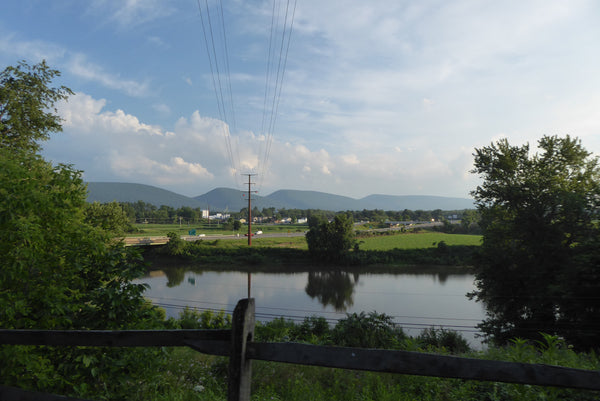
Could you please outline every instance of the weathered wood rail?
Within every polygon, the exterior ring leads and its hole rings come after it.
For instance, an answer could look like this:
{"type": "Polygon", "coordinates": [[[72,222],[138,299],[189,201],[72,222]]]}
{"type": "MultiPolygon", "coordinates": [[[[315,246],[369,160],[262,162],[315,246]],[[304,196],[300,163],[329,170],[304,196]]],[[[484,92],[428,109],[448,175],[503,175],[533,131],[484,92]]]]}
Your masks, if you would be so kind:
{"type": "MultiPolygon", "coordinates": [[[[485,360],[402,351],[322,346],[293,343],[258,343],[253,341],[254,331],[254,299],[243,299],[237,304],[232,321],[232,330],[94,331],[0,330],[0,344],[67,346],[145,347],[150,346],[187,346],[205,354],[229,356],[228,400],[250,400],[251,360],[259,360],[336,368],[414,375],[559,387],[600,391],[600,371],[594,371],[545,365],[485,360]]],[[[0,387],[0,399],[8,401],[17,400],[75,400],[58,396],[47,396],[55,398],[41,398],[37,393],[35,397],[27,398],[27,392],[12,388],[0,387]]]]}

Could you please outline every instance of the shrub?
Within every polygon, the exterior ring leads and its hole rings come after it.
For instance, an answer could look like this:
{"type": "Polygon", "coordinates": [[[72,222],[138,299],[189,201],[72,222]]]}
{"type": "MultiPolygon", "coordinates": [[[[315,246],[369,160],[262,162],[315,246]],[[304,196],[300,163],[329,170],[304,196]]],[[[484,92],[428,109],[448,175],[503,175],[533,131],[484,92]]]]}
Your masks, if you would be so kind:
{"type": "Polygon", "coordinates": [[[168,232],[167,236],[169,240],[166,247],[168,255],[179,256],[186,254],[187,248],[188,243],[184,240],[175,232],[168,232]]]}
{"type": "Polygon", "coordinates": [[[368,314],[362,313],[347,314],[347,318],[340,320],[333,330],[332,335],[332,339],[335,344],[341,346],[368,348],[378,348],[397,349],[402,341],[406,336],[401,328],[397,328],[393,322],[391,316],[374,312],[368,314]]]}
{"type": "Polygon", "coordinates": [[[178,324],[181,329],[225,329],[231,327],[231,315],[227,314],[222,310],[216,313],[211,310],[206,310],[202,312],[186,307],[180,314],[178,324]]]}
{"type": "Polygon", "coordinates": [[[444,349],[454,354],[467,353],[470,349],[467,340],[459,333],[455,331],[442,329],[436,329],[432,327],[424,330],[417,338],[417,339],[423,346],[438,349],[444,349]]]}

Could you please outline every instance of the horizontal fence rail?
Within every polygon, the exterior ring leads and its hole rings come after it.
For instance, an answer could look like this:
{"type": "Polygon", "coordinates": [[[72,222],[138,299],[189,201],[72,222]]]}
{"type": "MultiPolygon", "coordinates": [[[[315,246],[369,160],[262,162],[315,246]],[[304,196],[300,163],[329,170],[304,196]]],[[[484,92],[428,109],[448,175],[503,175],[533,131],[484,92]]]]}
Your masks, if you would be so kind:
{"type": "Polygon", "coordinates": [[[254,342],[254,299],[241,299],[235,309],[232,321],[232,330],[152,330],[96,331],[0,330],[0,344],[26,345],[68,346],[142,347],[155,346],[187,346],[202,353],[229,357],[228,400],[250,400],[251,360],[258,360],[346,369],[449,378],[560,387],[600,391],[600,371],[585,370],[546,365],[486,360],[405,351],[323,346],[295,343],[264,343],[254,342]]]}
{"type": "Polygon", "coordinates": [[[70,346],[95,346],[118,347],[140,347],[163,346],[189,346],[188,342],[219,341],[230,342],[231,330],[98,330],[0,330],[0,344],[23,345],[70,346]]]}
{"type": "Polygon", "coordinates": [[[322,346],[288,343],[248,343],[247,357],[251,359],[336,368],[450,378],[490,381],[596,390],[600,390],[600,372],[546,365],[485,360],[403,351],[322,346]]]}

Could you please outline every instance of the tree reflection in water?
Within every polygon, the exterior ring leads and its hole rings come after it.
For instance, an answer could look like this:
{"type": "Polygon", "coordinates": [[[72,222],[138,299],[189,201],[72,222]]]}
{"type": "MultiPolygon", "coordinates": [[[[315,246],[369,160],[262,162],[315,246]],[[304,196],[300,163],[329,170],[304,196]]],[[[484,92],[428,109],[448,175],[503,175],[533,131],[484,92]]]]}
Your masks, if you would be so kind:
{"type": "Polygon", "coordinates": [[[166,286],[170,288],[178,286],[181,284],[185,277],[185,274],[187,270],[185,267],[178,267],[176,268],[167,268],[163,269],[168,281],[167,282],[166,286]]]}
{"type": "Polygon", "coordinates": [[[325,271],[323,272],[309,272],[308,278],[308,282],[305,288],[306,293],[312,298],[317,298],[323,306],[331,305],[337,312],[343,312],[348,308],[352,306],[354,302],[353,300],[354,288],[360,278],[356,272],[352,275],[346,272],[338,271],[325,271]]]}

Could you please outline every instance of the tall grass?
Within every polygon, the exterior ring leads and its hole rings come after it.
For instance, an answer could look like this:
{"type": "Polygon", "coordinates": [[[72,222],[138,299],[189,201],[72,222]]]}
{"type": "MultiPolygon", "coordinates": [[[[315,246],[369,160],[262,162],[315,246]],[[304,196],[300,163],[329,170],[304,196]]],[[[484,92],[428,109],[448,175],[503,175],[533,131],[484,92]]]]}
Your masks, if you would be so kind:
{"type": "MultiPolygon", "coordinates": [[[[598,400],[600,396],[598,392],[563,389],[525,385],[378,373],[296,365],[259,361],[253,361],[252,401],[279,400],[331,400],[335,401],[392,400],[440,401],[461,400],[471,401],[494,400],[514,400],[519,401],[598,400]]],[[[149,400],[226,400],[227,358],[202,355],[192,350],[180,348],[165,350],[166,359],[158,380],[140,384],[135,390],[149,400]]],[[[491,348],[481,351],[463,350],[462,356],[474,358],[530,363],[541,363],[592,370],[600,370],[600,361],[596,353],[576,353],[561,340],[554,336],[546,335],[544,341],[532,343],[517,339],[508,346],[501,348],[491,348]]],[[[329,329],[316,318],[308,318],[301,324],[279,318],[270,323],[259,324],[256,329],[256,341],[299,341],[322,344],[333,344],[336,338],[344,338],[344,330],[350,339],[357,334],[357,323],[367,323],[363,326],[367,331],[370,324],[386,324],[385,316],[373,314],[349,315],[344,324],[329,329]]],[[[384,346],[433,353],[450,353],[449,349],[439,344],[440,339],[448,336],[448,332],[438,333],[429,330],[416,338],[409,338],[394,329],[388,342],[384,346]]],[[[206,327],[201,313],[195,316],[199,327],[206,327]]],[[[187,311],[186,318],[188,323],[194,320],[194,312],[187,311]]]]}

